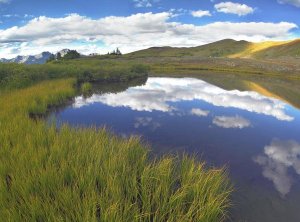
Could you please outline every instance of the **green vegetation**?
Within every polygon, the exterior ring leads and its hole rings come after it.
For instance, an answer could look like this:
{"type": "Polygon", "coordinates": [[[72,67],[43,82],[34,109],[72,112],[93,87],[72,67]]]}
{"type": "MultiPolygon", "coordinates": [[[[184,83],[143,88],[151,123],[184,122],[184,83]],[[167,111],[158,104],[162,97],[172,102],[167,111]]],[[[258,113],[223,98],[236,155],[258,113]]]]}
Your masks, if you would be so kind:
{"type": "Polygon", "coordinates": [[[75,50],[70,50],[62,57],[61,53],[59,52],[55,55],[52,54],[47,61],[47,63],[55,61],[68,60],[73,59],[77,59],[81,57],[80,53],[79,53],[75,50]]]}
{"type": "Polygon", "coordinates": [[[209,44],[196,47],[186,48],[161,47],[155,47],[135,52],[126,55],[131,58],[144,57],[181,57],[185,56],[202,57],[227,57],[231,55],[244,50],[248,47],[250,43],[245,41],[236,41],[229,39],[224,40],[220,41],[209,44]]]}
{"type": "Polygon", "coordinates": [[[238,41],[227,39],[198,47],[184,48],[162,47],[155,47],[131,53],[123,56],[123,60],[136,61],[149,65],[153,75],[162,74],[188,74],[211,73],[209,74],[219,73],[243,75],[256,75],[282,77],[293,79],[300,79],[300,65],[299,61],[300,55],[300,40],[281,42],[271,42],[253,43],[245,41],[238,41]]]}
{"type": "Polygon", "coordinates": [[[73,128],[65,124],[58,129],[56,125],[46,122],[38,117],[44,115],[50,108],[64,104],[66,100],[71,99],[76,93],[76,87],[79,85],[83,94],[89,93],[92,89],[90,82],[118,81],[122,82],[135,79],[142,84],[149,71],[149,66],[137,64],[131,61],[115,61],[98,58],[82,58],[78,59],[53,61],[44,65],[34,65],[0,64],[0,217],[10,221],[177,221],[221,221],[226,218],[231,190],[231,186],[225,169],[206,169],[204,164],[191,157],[167,156],[159,158],[150,158],[148,147],[141,144],[138,138],[132,137],[124,139],[116,137],[104,129],[88,128],[73,128]]]}
{"type": "MultiPolygon", "coordinates": [[[[148,73],[153,76],[185,76],[198,77],[221,87],[229,89],[252,90],[290,102],[294,106],[300,107],[299,100],[299,41],[277,43],[271,42],[256,44],[243,41],[224,40],[219,42],[193,48],[173,48],[169,47],[153,48],[125,55],[116,51],[108,55],[78,58],[77,53],[71,53],[70,57],[53,59],[44,65],[0,64],[0,218],[4,218],[8,221],[182,221],[223,221],[226,217],[230,202],[231,186],[225,169],[209,169],[192,157],[182,156],[164,156],[160,158],[150,157],[150,149],[139,141],[137,137],[118,138],[104,129],[88,128],[73,128],[65,124],[58,129],[54,124],[48,123],[38,117],[43,116],[52,107],[61,105],[74,96],[79,88],[81,93],[87,95],[99,85],[97,90],[106,91],[106,81],[123,83],[133,79],[142,85],[148,73]]],[[[127,86],[118,84],[112,89],[116,92],[127,86]]]]}
{"type": "Polygon", "coordinates": [[[71,50],[67,52],[66,55],[65,55],[61,58],[62,60],[75,59],[80,58],[80,54],[75,50],[71,50]]]}
{"type": "Polygon", "coordinates": [[[73,77],[77,79],[79,83],[86,82],[109,81],[126,81],[138,77],[147,76],[148,68],[144,65],[139,65],[134,62],[122,63],[115,61],[105,61],[98,59],[73,59],[71,60],[55,61],[41,65],[35,65],[13,64],[15,63],[6,64],[0,63],[0,87],[11,88],[19,88],[28,86],[32,84],[43,80],[52,79],[73,77]],[[137,66],[141,68],[136,69],[137,66]]]}
{"type": "Polygon", "coordinates": [[[117,49],[112,51],[113,52],[108,52],[107,56],[108,55],[114,55],[121,56],[122,54],[120,50],[119,49],[118,47],[117,49]]]}
{"type": "Polygon", "coordinates": [[[84,95],[89,95],[92,91],[92,87],[91,83],[86,82],[82,84],[81,87],[81,93],[84,95]]]}
{"type": "MultiPolygon", "coordinates": [[[[77,80],[71,79],[46,81],[30,87],[14,90],[0,90],[0,197],[0,217],[8,221],[131,221],[221,221],[226,218],[231,188],[225,169],[206,169],[203,163],[199,163],[193,157],[165,156],[158,159],[149,157],[149,149],[140,143],[139,138],[133,137],[125,139],[117,138],[104,129],[88,128],[74,128],[64,125],[58,130],[54,124],[50,124],[39,118],[31,119],[30,116],[38,116],[46,112],[49,107],[56,106],[63,104],[65,100],[74,96],[77,80]]],[[[83,88],[90,88],[85,83],[83,88]]]]}
{"type": "Polygon", "coordinates": [[[297,40],[285,42],[282,44],[275,44],[263,50],[260,50],[256,52],[253,56],[257,58],[298,58],[299,60],[300,56],[300,39],[297,39],[297,40]]]}

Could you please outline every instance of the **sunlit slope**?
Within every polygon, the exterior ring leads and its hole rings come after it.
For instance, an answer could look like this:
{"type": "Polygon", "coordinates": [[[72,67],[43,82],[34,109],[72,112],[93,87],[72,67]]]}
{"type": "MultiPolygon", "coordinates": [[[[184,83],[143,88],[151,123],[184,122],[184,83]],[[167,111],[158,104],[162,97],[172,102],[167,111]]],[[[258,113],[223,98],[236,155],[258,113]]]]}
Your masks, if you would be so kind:
{"type": "Polygon", "coordinates": [[[260,53],[268,51],[270,48],[284,45],[288,43],[289,42],[282,42],[266,41],[268,42],[254,43],[249,43],[247,48],[244,50],[235,54],[229,56],[229,57],[234,58],[249,58],[258,56],[260,53]]]}
{"type": "Polygon", "coordinates": [[[227,58],[261,58],[259,59],[268,58],[276,58],[293,57],[295,58],[300,57],[300,39],[292,41],[270,41],[257,43],[253,43],[245,41],[237,41],[229,39],[225,39],[220,41],[196,47],[186,48],[160,47],[155,47],[131,53],[126,56],[133,58],[140,57],[179,57],[190,56],[194,57],[227,58]]]}
{"type": "Polygon", "coordinates": [[[287,57],[300,58],[300,39],[299,39],[291,41],[285,42],[284,41],[281,45],[280,42],[274,42],[274,44],[264,49],[260,50],[257,51],[252,54],[252,57],[259,58],[282,58],[287,57]]]}

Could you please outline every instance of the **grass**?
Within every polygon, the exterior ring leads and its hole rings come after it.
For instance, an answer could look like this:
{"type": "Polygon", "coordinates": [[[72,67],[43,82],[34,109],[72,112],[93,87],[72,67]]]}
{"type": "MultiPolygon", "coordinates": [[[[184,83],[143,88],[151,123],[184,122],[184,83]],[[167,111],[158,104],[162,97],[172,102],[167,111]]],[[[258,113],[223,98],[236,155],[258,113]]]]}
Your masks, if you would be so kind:
{"type": "Polygon", "coordinates": [[[0,217],[6,221],[155,221],[222,221],[226,218],[228,208],[230,204],[229,198],[232,189],[225,169],[207,169],[204,164],[197,161],[192,157],[165,156],[158,159],[149,158],[149,149],[135,137],[123,139],[111,134],[104,129],[88,128],[74,128],[64,125],[59,129],[41,119],[31,119],[29,114],[42,114],[50,107],[62,104],[65,100],[74,96],[75,92],[73,86],[77,83],[75,79],[45,81],[30,87],[16,90],[1,91],[0,106],[0,217]]]}
{"type": "Polygon", "coordinates": [[[139,64],[133,61],[129,62],[120,62],[112,60],[104,61],[100,59],[90,58],[82,58],[80,59],[65,60],[59,61],[54,61],[50,63],[39,65],[13,64],[15,63],[6,64],[0,63],[0,88],[5,88],[9,89],[26,87],[30,85],[44,80],[62,78],[69,78],[71,77],[76,78],[78,83],[80,84],[85,82],[126,81],[139,77],[146,77],[149,69],[145,65],[139,64]]]}
{"type": "Polygon", "coordinates": [[[256,53],[259,53],[269,49],[272,47],[280,46],[289,43],[289,41],[265,41],[267,42],[251,43],[250,43],[248,47],[243,51],[241,51],[236,54],[231,55],[228,57],[235,58],[249,58],[254,57],[256,53]]]}
{"type": "Polygon", "coordinates": [[[84,95],[89,95],[92,91],[92,87],[91,83],[87,82],[86,82],[82,84],[81,87],[81,93],[84,95]]]}

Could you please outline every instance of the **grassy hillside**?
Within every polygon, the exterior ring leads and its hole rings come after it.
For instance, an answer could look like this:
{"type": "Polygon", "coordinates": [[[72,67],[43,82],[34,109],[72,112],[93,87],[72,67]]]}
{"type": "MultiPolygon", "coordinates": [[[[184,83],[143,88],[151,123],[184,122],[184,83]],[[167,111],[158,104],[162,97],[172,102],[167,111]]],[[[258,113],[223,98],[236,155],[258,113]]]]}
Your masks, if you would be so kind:
{"type": "Polygon", "coordinates": [[[129,58],[156,57],[182,57],[186,56],[197,57],[230,58],[266,58],[270,59],[290,57],[299,58],[300,56],[300,40],[277,42],[273,41],[257,43],[253,43],[245,41],[237,41],[229,39],[225,39],[220,41],[204,45],[198,47],[184,48],[160,47],[156,47],[143,50],[131,53],[125,56],[129,58]]]}
{"type": "Polygon", "coordinates": [[[185,56],[208,57],[226,57],[241,51],[246,50],[251,43],[244,41],[235,41],[230,39],[226,39],[217,42],[197,47],[185,48],[162,47],[154,47],[147,49],[131,53],[125,56],[129,58],[144,57],[156,57],[154,56],[163,57],[181,57],[185,56]]]}
{"type": "Polygon", "coordinates": [[[262,50],[259,50],[254,53],[253,52],[253,57],[258,58],[283,58],[287,57],[287,58],[291,57],[296,58],[300,58],[300,39],[297,39],[297,40],[286,42],[281,43],[283,44],[277,43],[275,43],[266,48],[262,50]]]}

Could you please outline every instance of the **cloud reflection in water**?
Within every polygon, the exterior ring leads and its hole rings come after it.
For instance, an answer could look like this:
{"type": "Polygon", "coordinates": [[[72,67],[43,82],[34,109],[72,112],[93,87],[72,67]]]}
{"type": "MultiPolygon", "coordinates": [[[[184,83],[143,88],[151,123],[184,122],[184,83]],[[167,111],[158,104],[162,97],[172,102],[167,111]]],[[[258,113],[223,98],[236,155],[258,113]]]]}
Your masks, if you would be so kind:
{"type": "Polygon", "coordinates": [[[241,129],[252,126],[251,125],[251,122],[248,120],[244,118],[237,115],[235,116],[218,116],[214,117],[213,122],[216,126],[224,128],[237,128],[241,129]]]}
{"type": "Polygon", "coordinates": [[[137,129],[141,127],[150,127],[153,131],[162,126],[161,125],[159,122],[154,121],[152,117],[137,117],[135,120],[134,127],[137,129]]]}
{"type": "Polygon", "coordinates": [[[198,79],[188,78],[149,78],[146,84],[142,86],[132,87],[123,92],[114,94],[110,93],[101,95],[95,94],[89,98],[79,97],[75,98],[74,108],[77,108],[98,102],[114,107],[127,107],[137,111],[155,111],[168,112],[172,113],[176,108],[169,104],[172,102],[201,100],[216,106],[232,108],[236,108],[247,111],[272,116],[283,121],[292,121],[294,118],[285,113],[285,104],[277,99],[267,97],[255,92],[246,91],[242,92],[237,90],[228,91],[198,79]]]}
{"type": "Polygon", "coordinates": [[[254,158],[255,162],[262,166],[263,170],[263,176],[272,181],[276,189],[280,194],[284,196],[290,192],[293,182],[293,176],[289,173],[289,169],[294,169],[296,174],[300,175],[300,144],[297,142],[292,140],[286,141],[279,140],[277,139],[273,139],[270,145],[264,147],[264,153],[254,158]]]}

